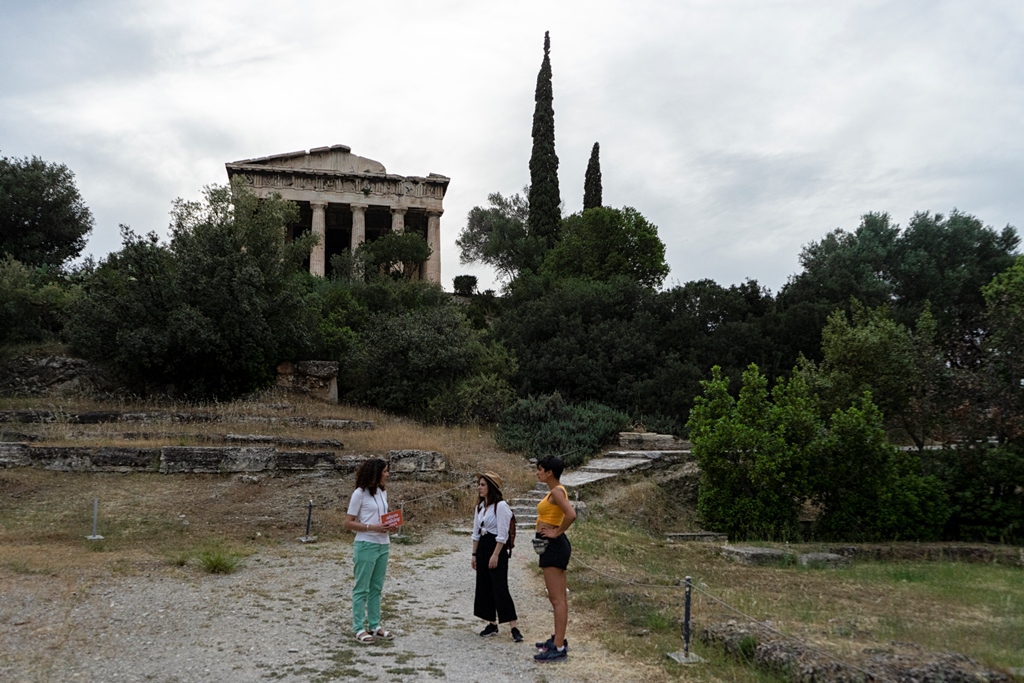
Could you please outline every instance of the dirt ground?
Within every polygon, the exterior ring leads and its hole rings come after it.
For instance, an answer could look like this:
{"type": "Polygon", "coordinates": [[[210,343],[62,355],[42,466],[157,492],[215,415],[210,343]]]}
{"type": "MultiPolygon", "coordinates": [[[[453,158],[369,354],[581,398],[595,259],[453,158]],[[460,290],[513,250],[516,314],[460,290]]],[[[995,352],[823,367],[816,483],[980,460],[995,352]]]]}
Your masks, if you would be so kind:
{"type": "Polygon", "coordinates": [[[484,639],[476,635],[483,624],[472,616],[473,586],[468,537],[439,526],[416,545],[393,544],[384,598],[385,624],[398,635],[393,641],[362,645],[352,639],[350,626],[351,542],[282,545],[252,554],[234,575],[212,575],[158,563],[140,575],[84,570],[73,576],[32,575],[0,570],[0,680],[16,682],[59,681],[152,681],[156,682],[227,681],[443,680],[458,681],[643,681],[645,672],[609,654],[593,640],[573,628],[579,616],[571,613],[569,663],[537,665],[533,660],[533,642],[549,636],[552,616],[533,553],[513,553],[510,583],[527,643],[514,643],[504,625],[498,637],[484,639]]]}
{"type": "Polygon", "coordinates": [[[469,482],[432,483],[394,481],[388,492],[393,503],[429,496],[406,506],[409,541],[393,542],[384,598],[385,625],[398,635],[393,641],[362,645],[353,640],[350,624],[352,538],[340,526],[353,477],[246,476],[84,475],[23,469],[0,471],[0,682],[144,681],[184,683],[194,681],[312,681],[378,680],[397,681],[648,681],[665,676],[663,671],[646,671],[607,651],[595,638],[600,627],[570,607],[570,661],[564,664],[535,664],[533,643],[551,635],[552,616],[534,554],[527,543],[513,552],[510,581],[526,642],[515,644],[505,626],[498,637],[483,639],[477,635],[484,624],[472,616],[473,574],[470,565],[471,539],[459,529],[468,525],[469,482]],[[209,574],[199,567],[194,554],[213,543],[244,557],[236,571],[228,575],[209,574]],[[308,500],[315,500],[314,543],[300,543],[308,500]],[[93,496],[101,500],[100,542],[89,542],[93,496]]]}

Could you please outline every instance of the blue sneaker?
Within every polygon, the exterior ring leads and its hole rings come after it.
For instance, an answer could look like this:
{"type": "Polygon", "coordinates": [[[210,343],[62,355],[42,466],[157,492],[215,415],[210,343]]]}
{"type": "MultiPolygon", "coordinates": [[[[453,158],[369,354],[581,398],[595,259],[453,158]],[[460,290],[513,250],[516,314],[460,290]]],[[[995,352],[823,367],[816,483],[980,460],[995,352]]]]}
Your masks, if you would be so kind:
{"type": "Polygon", "coordinates": [[[559,649],[552,647],[552,649],[546,649],[542,650],[534,656],[535,661],[539,663],[558,662],[566,662],[568,657],[566,648],[559,649]]]}
{"type": "MultiPolygon", "coordinates": [[[[541,650],[550,650],[555,649],[554,642],[554,635],[547,640],[543,642],[539,642],[535,643],[535,647],[541,650]]],[[[563,645],[566,650],[568,650],[568,640],[566,637],[563,641],[563,645]]]]}

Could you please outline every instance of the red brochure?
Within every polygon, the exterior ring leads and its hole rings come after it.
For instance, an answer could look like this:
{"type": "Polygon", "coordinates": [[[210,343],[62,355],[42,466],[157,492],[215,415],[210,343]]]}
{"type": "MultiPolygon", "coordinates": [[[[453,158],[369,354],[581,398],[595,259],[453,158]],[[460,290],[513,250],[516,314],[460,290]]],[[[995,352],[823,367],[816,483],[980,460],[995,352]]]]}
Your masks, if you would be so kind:
{"type": "Polygon", "coordinates": [[[384,525],[402,526],[403,522],[401,510],[396,510],[387,513],[381,516],[381,523],[384,525]]]}

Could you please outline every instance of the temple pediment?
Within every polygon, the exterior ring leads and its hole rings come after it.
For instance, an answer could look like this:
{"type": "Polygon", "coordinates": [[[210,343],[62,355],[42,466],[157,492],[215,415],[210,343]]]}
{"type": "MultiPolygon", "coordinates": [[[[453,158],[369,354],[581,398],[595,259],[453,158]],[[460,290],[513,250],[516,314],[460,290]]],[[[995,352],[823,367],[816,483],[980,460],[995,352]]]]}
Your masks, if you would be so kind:
{"type": "Polygon", "coordinates": [[[230,165],[261,166],[302,170],[333,171],[344,173],[386,174],[387,172],[383,164],[378,161],[352,154],[350,146],[338,145],[314,148],[307,152],[303,150],[264,157],[235,161],[230,165]]]}

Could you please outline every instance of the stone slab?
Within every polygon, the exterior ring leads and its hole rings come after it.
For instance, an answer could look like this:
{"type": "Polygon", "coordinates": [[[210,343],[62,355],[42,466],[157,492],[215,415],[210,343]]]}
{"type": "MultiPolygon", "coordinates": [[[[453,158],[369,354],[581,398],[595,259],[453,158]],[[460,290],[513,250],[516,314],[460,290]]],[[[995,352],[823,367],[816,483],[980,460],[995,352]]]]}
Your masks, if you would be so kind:
{"type": "Polygon", "coordinates": [[[705,542],[724,543],[728,542],[727,535],[713,532],[674,532],[665,534],[666,539],[673,542],[705,542]]]}
{"type": "Polygon", "coordinates": [[[620,458],[632,458],[653,460],[664,459],[678,459],[689,458],[692,452],[688,450],[615,450],[604,453],[605,457],[620,458]]]}
{"type": "Polygon", "coordinates": [[[160,464],[160,448],[120,447],[101,447],[95,449],[90,458],[92,471],[122,472],[137,471],[158,471],[160,464]]]}
{"type": "Polygon", "coordinates": [[[624,449],[653,450],[670,450],[689,449],[690,445],[688,441],[678,439],[670,434],[659,434],[648,432],[621,432],[618,436],[619,446],[624,449]]]}
{"type": "Polygon", "coordinates": [[[276,449],[269,447],[165,447],[161,449],[159,472],[167,474],[174,473],[211,473],[234,472],[257,472],[274,468],[276,449]]]}
{"type": "Polygon", "coordinates": [[[568,487],[580,487],[617,476],[618,472],[594,472],[574,471],[563,475],[560,480],[561,484],[568,487]]]}
{"type": "Polygon", "coordinates": [[[430,451],[409,449],[407,450],[396,450],[388,452],[388,459],[390,463],[391,474],[436,473],[447,471],[447,461],[441,453],[430,451]]]}
{"type": "Polygon", "coordinates": [[[720,549],[720,554],[725,557],[734,560],[743,564],[759,566],[777,564],[783,564],[789,562],[792,558],[791,554],[775,548],[769,548],[742,546],[727,546],[720,549]]]}
{"type": "Polygon", "coordinates": [[[303,451],[294,450],[290,451],[277,451],[274,463],[276,469],[284,470],[336,469],[336,453],[328,451],[303,451]]]}
{"type": "Polygon", "coordinates": [[[20,443],[2,442],[0,445],[0,468],[7,468],[29,466],[31,462],[29,455],[30,446],[26,443],[20,443]]]}
{"type": "Polygon", "coordinates": [[[652,460],[636,458],[598,458],[588,462],[582,467],[580,471],[589,472],[616,472],[635,471],[645,469],[651,466],[652,460]]]}
{"type": "Polygon", "coordinates": [[[833,553],[807,553],[798,555],[797,560],[799,565],[807,567],[825,567],[830,568],[847,567],[853,563],[849,557],[833,553]]]}

